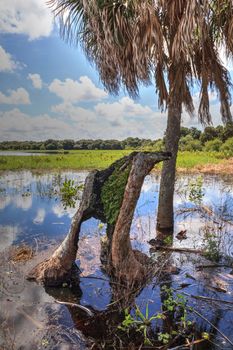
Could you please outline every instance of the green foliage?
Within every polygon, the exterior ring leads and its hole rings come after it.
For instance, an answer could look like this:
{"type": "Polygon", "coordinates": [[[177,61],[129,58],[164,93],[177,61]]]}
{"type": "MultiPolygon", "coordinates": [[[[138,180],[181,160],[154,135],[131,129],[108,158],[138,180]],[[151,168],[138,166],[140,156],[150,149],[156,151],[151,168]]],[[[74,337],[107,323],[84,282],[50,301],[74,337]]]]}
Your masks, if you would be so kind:
{"type": "Polygon", "coordinates": [[[206,340],[209,340],[210,336],[210,334],[206,332],[203,332],[202,334],[202,338],[206,340]]]}
{"type": "Polygon", "coordinates": [[[233,137],[233,124],[232,122],[228,122],[223,128],[222,132],[220,136],[224,142],[225,141],[228,140],[228,139],[233,137]]]}
{"type": "Polygon", "coordinates": [[[188,184],[184,186],[184,188],[179,192],[184,195],[185,199],[188,200],[196,205],[200,205],[202,202],[204,196],[203,185],[203,177],[201,176],[199,176],[195,178],[188,181],[188,184]]]}
{"type": "Polygon", "coordinates": [[[226,157],[232,157],[233,155],[233,137],[230,138],[221,146],[220,150],[224,155],[226,157]]]}
{"type": "Polygon", "coordinates": [[[164,345],[168,344],[171,337],[169,333],[158,333],[158,340],[164,344],[164,345]]]}
{"type": "Polygon", "coordinates": [[[129,312],[129,309],[125,309],[125,317],[123,321],[119,327],[117,328],[125,332],[129,333],[129,332],[131,328],[135,328],[136,330],[137,331],[142,333],[144,338],[144,344],[147,345],[153,345],[148,336],[149,327],[150,327],[153,320],[157,318],[160,318],[160,316],[158,317],[155,315],[149,317],[149,307],[147,303],[146,308],[145,316],[142,312],[137,305],[136,307],[135,314],[135,317],[131,316],[129,312]]]}
{"type": "Polygon", "coordinates": [[[109,177],[102,188],[101,195],[101,200],[103,204],[104,208],[104,212],[108,223],[111,224],[115,224],[119,213],[123,198],[124,193],[128,178],[131,168],[131,164],[127,165],[123,170],[121,168],[124,163],[123,159],[122,162],[119,162],[113,173],[109,177]]]}
{"type": "Polygon", "coordinates": [[[208,141],[205,143],[204,150],[208,152],[219,152],[222,145],[222,141],[218,138],[215,138],[215,139],[208,141]]]}
{"type": "Polygon", "coordinates": [[[203,133],[202,133],[200,137],[200,142],[201,140],[202,144],[205,144],[205,142],[212,140],[218,137],[218,133],[216,129],[214,127],[210,126],[209,126],[205,128],[203,133]]]}
{"type": "Polygon", "coordinates": [[[204,196],[203,185],[203,177],[199,176],[196,179],[192,180],[190,180],[188,186],[189,196],[189,200],[195,204],[198,205],[200,205],[202,201],[204,196]]]}
{"type": "Polygon", "coordinates": [[[165,245],[171,246],[173,242],[173,236],[172,235],[168,235],[163,241],[165,245]]]}
{"type": "Polygon", "coordinates": [[[205,246],[204,251],[204,256],[208,259],[214,262],[218,262],[221,258],[222,254],[221,253],[220,247],[221,243],[221,237],[213,228],[209,227],[205,227],[204,230],[204,242],[205,246]]]}
{"type": "Polygon", "coordinates": [[[135,309],[135,313],[130,314],[128,309],[125,310],[125,315],[124,319],[118,329],[129,334],[132,329],[142,333],[144,338],[144,344],[147,345],[153,346],[149,331],[152,330],[152,321],[163,319],[164,321],[171,314],[176,317],[176,321],[174,324],[176,328],[175,329],[171,329],[170,334],[166,332],[165,333],[161,332],[157,334],[159,342],[160,342],[164,345],[168,344],[171,340],[179,334],[185,333],[187,336],[187,329],[194,323],[187,319],[187,310],[192,308],[187,307],[187,301],[185,297],[181,294],[174,294],[174,290],[165,286],[161,287],[161,291],[164,297],[163,302],[163,312],[161,313],[154,314],[149,318],[149,307],[147,303],[146,307],[145,316],[137,305],[135,309]]]}
{"type": "Polygon", "coordinates": [[[200,151],[202,150],[202,146],[201,142],[197,139],[194,139],[191,134],[189,134],[181,138],[179,144],[179,149],[182,151],[189,151],[191,152],[196,151],[200,151]]]}
{"type": "Polygon", "coordinates": [[[73,180],[69,179],[71,180],[66,180],[64,181],[60,190],[61,198],[61,200],[65,209],[68,207],[74,208],[75,206],[76,201],[78,198],[78,191],[82,189],[83,187],[83,185],[75,185],[75,184],[74,180],[73,180]]]}
{"type": "Polygon", "coordinates": [[[167,286],[163,286],[162,288],[162,292],[164,293],[166,298],[165,299],[163,303],[164,307],[167,311],[178,315],[178,318],[180,323],[180,327],[181,329],[185,329],[193,323],[187,320],[187,301],[185,297],[181,294],[176,293],[178,294],[173,295],[174,292],[172,288],[168,288],[167,286]]]}

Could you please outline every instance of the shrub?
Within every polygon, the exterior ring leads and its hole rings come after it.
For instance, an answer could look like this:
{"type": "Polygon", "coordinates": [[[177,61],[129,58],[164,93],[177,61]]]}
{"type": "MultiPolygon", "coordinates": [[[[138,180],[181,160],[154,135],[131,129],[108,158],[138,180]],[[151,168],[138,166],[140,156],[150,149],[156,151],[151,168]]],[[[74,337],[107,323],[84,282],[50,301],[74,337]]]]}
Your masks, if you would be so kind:
{"type": "Polygon", "coordinates": [[[215,138],[215,139],[208,141],[205,143],[204,150],[208,152],[219,152],[222,145],[223,145],[222,141],[218,138],[215,138]]]}
{"type": "Polygon", "coordinates": [[[229,157],[233,156],[233,137],[231,138],[230,138],[220,147],[220,151],[225,155],[223,156],[229,157]]]}
{"type": "Polygon", "coordinates": [[[190,135],[188,135],[186,136],[181,138],[180,140],[179,147],[180,151],[201,151],[202,149],[202,145],[200,141],[196,139],[192,139],[194,138],[190,135]]]}

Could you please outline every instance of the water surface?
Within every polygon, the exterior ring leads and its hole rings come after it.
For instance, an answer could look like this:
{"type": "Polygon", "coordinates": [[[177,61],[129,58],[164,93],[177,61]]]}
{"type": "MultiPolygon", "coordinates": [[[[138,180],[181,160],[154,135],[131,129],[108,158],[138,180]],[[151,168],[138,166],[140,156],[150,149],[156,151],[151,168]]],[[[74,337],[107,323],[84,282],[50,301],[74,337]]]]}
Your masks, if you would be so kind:
{"type": "MultiPolygon", "coordinates": [[[[41,286],[26,281],[20,266],[9,261],[6,252],[9,248],[23,243],[33,247],[37,255],[58,245],[68,232],[71,220],[79,204],[78,200],[75,208],[65,209],[59,195],[60,187],[65,179],[74,179],[75,183],[79,184],[84,182],[88,172],[66,172],[37,175],[27,171],[3,173],[0,178],[0,255],[1,259],[0,276],[0,317],[2,332],[0,339],[0,347],[10,339],[8,329],[17,348],[27,349],[48,348],[71,348],[77,344],[82,348],[87,348],[85,336],[94,336],[97,325],[85,327],[86,315],[79,310],[55,303],[55,300],[68,301],[86,306],[95,312],[96,317],[107,310],[112,300],[112,290],[107,276],[102,269],[99,257],[101,236],[105,235],[105,228],[98,220],[90,219],[82,225],[77,262],[82,272],[79,287],[45,291],[41,286]]],[[[196,254],[188,254],[172,253],[168,264],[180,268],[178,273],[167,276],[169,286],[177,290],[183,284],[188,285],[181,290],[189,295],[200,295],[233,301],[233,277],[231,268],[224,268],[197,270],[196,265],[211,263],[196,254]],[[220,284],[225,292],[218,292],[215,287],[220,284]]],[[[196,207],[185,195],[188,182],[194,177],[186,175],[178,177],[175,196],[176,222],[173,247],[203,248],[205,242],[203,241],[204,229],[212,230],[213,218],[204,216],[198,212],[178,214],[184,208],[196,207]],[[187,229],[187,239],[180,241],[175,236],[179,231],[187,229]]],[[[204,195],[202,205],[210,207],[216,218],[220,217],[224,219],[221,229],[220,250],[231,259],[233,255],[232,233],[233,205],[233,180],[227,177],[205,176],[203,185],[204,195]]],[[[155,237],[156,213],[158,202],[159,176],[154,173],[146,177],[137,206],[131,229],[131,240],[133,247],[157,258],[160,253],[151,253],[148,241],[155,237]]],[[[190,297],[187,301],[232,339],[233,319],[233,310],[229,305],[204,302],[190,297]]],[[[153,281],[135,297],[135,303],[143,310],[149,301],[151,314],[161,309],[161,284],[153,281]]],[[[232,349],[216,331],[212,340],[222,349],[232,349]]],[[[214,333],[213,329],[201,319],[196,318],[197,323],[202,330],[214,333]]],[[[104,324],[104,313],[100,321],[104,324]]],[[[207,348],[216,349],[214,344],[207,348]]]]}

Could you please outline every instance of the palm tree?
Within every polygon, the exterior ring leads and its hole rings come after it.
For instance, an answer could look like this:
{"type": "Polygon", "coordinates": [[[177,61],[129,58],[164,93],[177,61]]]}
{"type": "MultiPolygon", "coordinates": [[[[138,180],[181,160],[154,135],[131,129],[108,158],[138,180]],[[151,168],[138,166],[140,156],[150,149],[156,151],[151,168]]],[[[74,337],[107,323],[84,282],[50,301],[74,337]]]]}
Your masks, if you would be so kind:
{"type": "Polygon", "coordinates": [[[233,55],[233,7],[232,0],[117,0],[51,0],[49,3],[60,20],[61,35],[67,40],[75,44],[80,43],[88,59],[96,66],[103,84],[110,93],[117,94],[122,86],[126,88],[129,94],[135,98],[138,94],[140,84],[149,85],[154,78],[159,107],[163,110],[167,110],[168,117],[165,139],[165,150],[173,153],[172,159],[164,162],[161,178],[157,227],[161,232],[173,229],[173,202],[176,162],[180,132],[181,118],[183,107],[191,116],[194,112],[192,96],[192,89],[196,86],[200,86],[200,100],[198,112],[199,120],[204,124],[212,123],[209,106],[209,89],[216,89],[220,102],[223,123],[231,120],[230,104],[231,100],[229,89],[231,85],[229,75],[219,58],[219,51],[220,43],[228,55],[233,55]]]}

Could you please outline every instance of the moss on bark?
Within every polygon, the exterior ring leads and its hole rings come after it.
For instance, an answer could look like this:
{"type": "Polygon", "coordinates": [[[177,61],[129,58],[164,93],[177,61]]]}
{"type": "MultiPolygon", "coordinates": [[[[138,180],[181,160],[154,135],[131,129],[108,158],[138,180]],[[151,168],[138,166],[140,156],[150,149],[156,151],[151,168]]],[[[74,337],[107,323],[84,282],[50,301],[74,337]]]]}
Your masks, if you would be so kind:
{"type": "Polygon", "coordinates": [[[118,162],[118,163],[113,172],[109,177],[106,182],[105,182],[101,191],[101,200],[103,205],[104,211],[106,218],[108,224],[115,225],[122,203],[125,190],[125,187],[127,183],[132,164],[130,161],[126,166],[125,164],[125,160],[123,157],[122,162],[118,162]]]}

